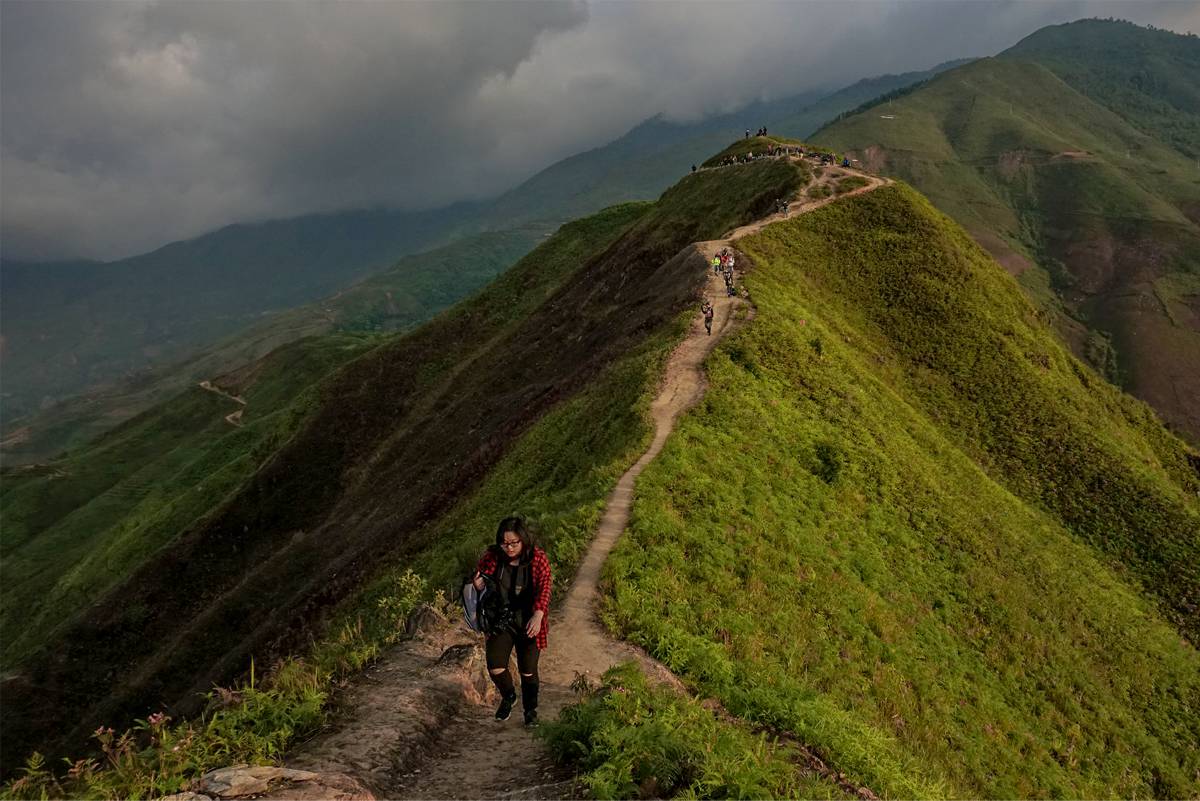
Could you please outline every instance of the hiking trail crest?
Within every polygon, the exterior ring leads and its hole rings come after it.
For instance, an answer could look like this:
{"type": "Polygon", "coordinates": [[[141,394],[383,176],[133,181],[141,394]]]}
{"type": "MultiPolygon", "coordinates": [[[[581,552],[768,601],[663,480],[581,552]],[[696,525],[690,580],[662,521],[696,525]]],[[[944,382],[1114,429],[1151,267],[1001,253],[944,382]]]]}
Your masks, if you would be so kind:
{"type": "MultiPolygon", "coordinates": [[[[458,612],[454,621],[443,621],[415,639],[399,644],[350,684],[340,705],[339,719],[288,754],[287,767],[351,777],[382,798],[555,798],[573,793],[571,772],[555,764],[546,747],[526,727],[494,720],[494,706],[499,697],[486,674],[479,645],[458,612]]],[[[619,479],[607,499],[599,525],[562,602],[550,614],[555,642],[540,656],[541,712],[550,721],[575,698],[572,685],[596,680],[608,667],[633,660],[654,680],[686,693],[683,683],[665,667],[636,646],[609,637],[597,619],[600,571],[628,522],[636,479],[665,446],[679,416],[700,401],[707,387],[702,364],[723,337],[753,320],[756,310],[743,290],[734,291],[746,262],[734,244],[770,225],[891,183],[853,168],[827,167],[793,197],[784,199],[772,214],[732,230],[720,239],[694,242],[678,254],[704,262],[703,308],[698,304],[688,332],[670,354],[650,412],[654,433],[650,445],[619,479]],[[867,180],[865,185],[844,193],[813,197],[810,190],[853,175],[867,180]]],[[[839,781],[851,795],[873,798],[869,789],[854,786],[816,759],[817,770],[839,781]]],[[[294,790],[280,790],[276,798],[297,797],[294,790]]],[[[787,153],[763,158],[803,158],[787,153]]]]}

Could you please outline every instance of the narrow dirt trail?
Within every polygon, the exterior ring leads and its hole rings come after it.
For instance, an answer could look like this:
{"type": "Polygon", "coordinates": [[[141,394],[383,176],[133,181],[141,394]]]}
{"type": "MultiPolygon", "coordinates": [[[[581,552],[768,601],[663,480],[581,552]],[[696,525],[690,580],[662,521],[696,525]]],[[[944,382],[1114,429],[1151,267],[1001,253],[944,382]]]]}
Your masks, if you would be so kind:
{"type": "MultiPolygon", "coordinates": [[[[596,617],[599,579],[604,562],[627,525],[636,478],[661,451],[680,414],[700,400],[707,386],[701,364],[721,339],[753,316],[753,307],[740,297],[729,297],[719,276],[708,268],[704,294],[712,301],[715,313],[712,335],[707,335],[698,313],[686,337],[670,355],[659,394],[650,406],[655,432],[650,446],[619,480],[609,497],[599,527],[566,598],[551,615],[550,645],[540,662],[541,694],[539,713],[543,719],[555,719],[563,706],[573,702],[572,683],[580,673],[596,677],[613,665],[630,660],[638,661],[650,676],[681,687],[675,676],[635,646],[609,638],[596,617]]],[[[572,793],[572,773],[556,765],[544,745],[522,726],[519,703],[509,721],[495,722],[491,706],[467,704],[450,715],[418,768],[408,764],[402,771],[371,769],[372,783],[392,799],[560,798],[572,793]]],[[[722,239],[695,243],[689,246],[707,261],[720,250],[772,223],[803,214],[839,199],[873,190],[889,181],[840,167],[831,177],[829,169],[821,177],[825,183],[843,175],[863,175],[871,183],[851,192],[822,199],[796,198],[785,215],[778,213],[736,229],[722,239]]],[[[341,754],[345,772],[363,774],[363,750],[349,746],[341,754]]],[[[369,710],[364,710],[358,740],[372,739],[369,710]]],[[[338,734],[347,743],[356,740],[353,721],[338,734]]],[[[373,693],[375,703],[388,704],[388,692],[373,693]]],[[[373,675],[387,674],[386,659],[373,675]]],[[[322,768],[332,768],[327,755],[322,756],[322,768]]]]}
{"type": "Polygon", "coordinates": [[[229,414],[224,416],[224,420],[228,423],[236,427],[242,426],[242,416],[247,403],[240,395],[236,396],[229,393],[212,384],[210,380],[204,380],[197,383],[200,388],[218,395],[234,402],[238,404],[242,407],[229,414]]]}
{"type": "MultiPolygon", "coordinates": [[[[747,304],[743,299],[726,295],[723,281],[709,269],[705,292],[714,305],[713,334],[706,334],[701,317],[696,317],[686,338],[669,357],[661,390],[650,407],[656,433],[647,451],[623,474],[609,497],[598,530],[576,574],[569,593],[551,616],[550,646],[540,659],[540,717],[554,720],[563,706],[575,699],[570,687],[579,673],[597,677],[611,666],[630,660],[638,661],[646,672],[661,681],[678,683],[671,673],[634,646],[609,638],[595,616],[599,579],[604,562],[628,522],[635,480],[648,463],[660,452],[673,429],[676,418],[703,396],[704,382],[701,364],[722,337],[737,326],[736,310],[747,304]]],[[[547,750],[520,722],[521,709],[519,704],[508,722],[495,722],[492,707],[475,706],[460,710],[441,733],[444,746],[419,768],[398,777],[387,792],[389,799],[557,798],[569,793],[572,775],[555,764],[547,750]]],[[[692,246],[707,259],[724,245],[723,241],[692,246]]]]}

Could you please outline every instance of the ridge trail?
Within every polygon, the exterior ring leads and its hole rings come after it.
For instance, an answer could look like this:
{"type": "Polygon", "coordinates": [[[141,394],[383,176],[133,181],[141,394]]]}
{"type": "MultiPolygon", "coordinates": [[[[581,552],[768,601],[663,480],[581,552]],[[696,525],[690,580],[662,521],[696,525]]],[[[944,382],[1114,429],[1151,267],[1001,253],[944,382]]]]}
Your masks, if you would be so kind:
{"type": "Polygon", "coordinates": [[[240,427],[242,424],[241,419],[247,403],[240,395],[232,395],[228,392],[215,385],[210,380],[202,380],[197,385],[202,389],[208,391],[235,402],[242,407],[223,417],[226,422],[236,427],[240,427]]]}
{"type": "MultiPolygon", "coordinates": [[[[628,523],[635,481],[647,464],[660,453],[680,414],[699,402],[707,386],[701,364],[722,338],[753,317],[754,307],[740,296],[728,297],[723,282],[707,264],[718,251],[770,224],[803,214],[840,199],[871,191],[892,181],[846,168],[828,168],[803,190],[846,176],[857,175],[867,179],[869,184],[841,195],[817,199],[803,195],[793,200],[786,214],[776,213],[735,229],[720,239],[693,243],[685,248],[706,261],[706,279],[702,293],[712,301],[715,313],[712,336],[706,335],[700,314],[695,315],[688,334],[669,356],[659,392],[650,407],[655,432],[649,447],[620,478],[608,499],[597,531],[579,567],[566,598],[551,614],[551,641],[540,662],[541,718],[551,720],[575,698],[570,686],[580,673],[596,677],[620,662],[636,660],[651,678],[683,689],[682,683],[664,666],[633,645],[609,637],[595,615],[601,567],[628,523]]],[[[336,749],[321,735],[296,749],[287,762],[322,770],[338,770],[365,777],[389,799],[559,798],[572,793],[572,773],[556,765],[543,743],[521,725],[519,703],[509,722],[495,722],[491,706],[464,704],[439,731],[428,756],[418,768],[401,772],[365,763],[380,752],[379,728],[371,722],[371,706],[388,704],[395,688],[389,688],[387,664],[374,671],[379,691],[360,695],[351,708],[342,710],[336,749]]],[[[810,767],[824,774],[828,769],[809,753],[810,767]]],[[[848,791],[870,799],[870,793],[848,785],[848,791]]]]}

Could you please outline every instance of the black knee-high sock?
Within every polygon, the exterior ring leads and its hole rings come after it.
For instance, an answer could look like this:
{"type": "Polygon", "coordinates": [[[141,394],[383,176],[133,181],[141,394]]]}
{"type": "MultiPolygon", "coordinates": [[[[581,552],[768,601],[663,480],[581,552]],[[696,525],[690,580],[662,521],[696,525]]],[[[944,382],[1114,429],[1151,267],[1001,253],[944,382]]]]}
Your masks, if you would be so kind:
{"type": "Polygon", "coordinates": [[[522,707],[526,712],[531,711],[536,709],[538,704],[539,680],[522,677],[521,687],[522,695],[522,707]]]}
{"type": "Polygon", "coordinates": [[[510,672],[508,669],[499,674],[491,673],[491,678],[499,691],[504,698],[515,698],[515,691],[514,682],[510,672]]]}

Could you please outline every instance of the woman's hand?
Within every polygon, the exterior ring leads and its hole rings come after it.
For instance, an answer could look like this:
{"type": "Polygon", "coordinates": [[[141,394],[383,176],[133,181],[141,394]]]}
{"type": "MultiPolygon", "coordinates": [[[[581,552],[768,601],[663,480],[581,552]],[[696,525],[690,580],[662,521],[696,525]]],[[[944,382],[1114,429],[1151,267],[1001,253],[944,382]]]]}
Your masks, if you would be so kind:
{"type": "Polygon", "coordinates": [[[537,609],[533,614],[526,626],[526,635],[530,638],[535,638],[541,630],[542,622],[544,615],[543,611],[537,609]]]}
{"type": "Polygon", "coordinates": [[[485,587],[485,583],[480,573],[477,571],[472,581],[473,585],[477,591],[482,591],[485,587]]]}

